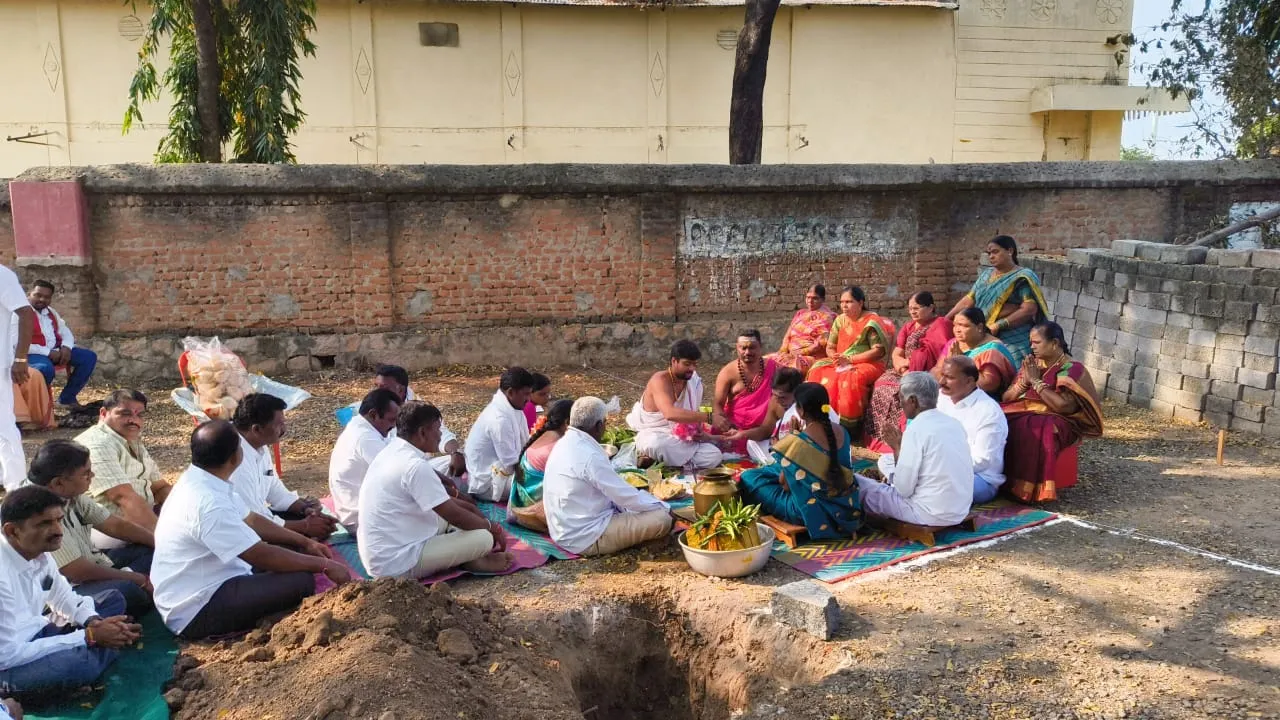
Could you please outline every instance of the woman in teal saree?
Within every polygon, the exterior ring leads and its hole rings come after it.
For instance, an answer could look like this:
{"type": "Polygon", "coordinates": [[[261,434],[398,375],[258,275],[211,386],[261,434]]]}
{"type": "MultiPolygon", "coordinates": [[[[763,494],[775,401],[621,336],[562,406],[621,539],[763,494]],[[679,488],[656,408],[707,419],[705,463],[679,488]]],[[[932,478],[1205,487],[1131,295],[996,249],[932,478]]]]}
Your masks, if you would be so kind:
{"type": "Polygon", "coordinates": [[[507,510],[507,521],[545,534],[548,530],[542,500],[542,488],[546,463],[555,444],[563,435],[568,425],[572,406],[572,400],[559,400],[550,405],[545,415],[540,418],[521,453],[508,499],[507,510]]]}
{"type": "Polygon", "coordinates": [[[988,320],[988,330],[1008,348],[1017,368],[1030,352],[1030,331],[1033,326],[1048,319],[1048,307],[1042,292],[1040,280],[1033,270],[1018,265],[1017,245],[1012,237],[1003,235],[993,238],[987,245],[985,250],[991,267],[983,268],[969,293],[964,296],[946,316],[952,321],[963,309],[976,306],[981,309],[988,320]]]}
{"type": "Polygon", "coordinates": [[[804,429],[784,436],[772,444],[773,464],[742,471],[740,488],[745,502],[762,505],[762,512],[793,524],[803,524],[812,540],[851,538],[861,525],[862,513],[857,484],[853,476],[848,432],[840,425],[831,423],[829,397],[825,387],[815,383],[803,383],[795,391],[795,405],[804,429]]]}

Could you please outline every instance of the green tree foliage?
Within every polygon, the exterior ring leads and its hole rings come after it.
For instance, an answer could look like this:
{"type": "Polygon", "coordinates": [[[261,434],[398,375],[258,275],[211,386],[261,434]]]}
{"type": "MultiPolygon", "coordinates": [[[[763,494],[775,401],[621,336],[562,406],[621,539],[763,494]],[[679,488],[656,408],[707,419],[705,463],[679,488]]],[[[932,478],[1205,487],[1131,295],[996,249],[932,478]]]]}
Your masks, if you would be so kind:
{"type": "Polygon", "coordinates": [[[139,52],[139,66],[129,87],[129,104],[124,117],[124,132],[128,132],[135,121],[142,122],[141,104],[159,99],[163,87],[174,98],[169,113],[169,130],[158,145],[157,162],[219,162],[223,144],[231,144],[230,159],[235,162],[262,163],[297,162],[288,139],[306,119],[300,105],[300,56],[315,56],[316,45],[307,37],[315,28],[316,0],[153,0],[151,19],[139,52]],[[169,38],[169,67],[159,76],[154,62],[164,38],[169,38]]]}
{"type": "Polygon", "coordinates": [[[1171,52],[1148,69],[1153,82],[1190,96],[1196,115],[1193,150],[1199,155],[1209,154],[1253,158],[1280,156],[1280,0],[1206,0],[1194,10],[1187,7],[1198,0],[1174,0],[1172,17],[1159,28],[1173,36],[1168,40],[1142,42],[1144,51],[1153,45],[1171,52]],[[1225,99],[1225,107],[1216,112],[1201,101],[1207,92],[1225,99]]]}
{"type": "Polygon", "coordinates": [[[1139,147],[1130,147],[1126,146],[1121,149],[1120,159],[1123,161],[1153,161],[1156,159],[1154,153],[1147,149],[1139,147]]]}

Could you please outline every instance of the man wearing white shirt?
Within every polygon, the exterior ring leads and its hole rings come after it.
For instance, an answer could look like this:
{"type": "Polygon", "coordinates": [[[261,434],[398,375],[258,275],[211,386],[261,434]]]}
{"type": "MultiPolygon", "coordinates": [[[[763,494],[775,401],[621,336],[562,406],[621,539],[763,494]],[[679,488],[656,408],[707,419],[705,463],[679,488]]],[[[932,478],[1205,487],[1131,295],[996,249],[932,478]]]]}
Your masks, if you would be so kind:
{"type": "Polygon", "coordinates": [[[513,557],[505,551],[506,541],[501,526],[488,520],[474,505],[457,499],[456,492],[429,463],[429,453],[438,451],[440,439],[440,412],[432,405],[411,401],[402,407],[397,423],[397,436],[373,459],[359,492],[360,522],[357,531],[360,560],[373,578],[396,576],[422,578],[457,566],[473,572],[496,573],[509,569],[513,557]]]}
{"type": "Polygon", "coordinates": [[[338,520],[352,535],[357,532],[359,521],[359,492],[372,461],[390,441],[401,409],[401,398],[390,390],[379,388],[367,394],[359,406],[359,412],[344,428],[333,448],[330,460],[328,482],[338,520]]]}
{"type": "MultiPolygon", "coordinates": [[[[454,484],[466,490],[466,461],[462,444],[442,419],[441,430],[440,454],[431,459],[432,466],[441,473],[450,477],[454,484]]],[[[384,389],[395,393],[401,406],[410,401],[419,400],[410,386],[407,371],[401,366],[382,364],[375,369],[374,389],[384,389]]],[[[339,414],[339,421],[344,427],[350,420],[344,420],[343,417],[353,418],[358,415],[361,402],[356,402],[346,407],[339,414]]],[[[394,421],[389,437],[395,437],[394,421]]]]}
{"type": "Polygon", "coordinates": [[[543,486],[544,506],[551,538],[568,551],[587,556],[611,554],[643,542],[660,538],[670,532],[672,521],[667,505],[650,494],[632,487],[614,470],[599,441],[604,432],[606,412],[605,403],[598,398],[587,396],[574,401],[570,416],[570,425],[552,450],[546,464],[543,486]]]}
{"type": "MultiPolygon", "coordinates": [[[[74,337],[71,330],[59,314],[49,306],[56,290],[51,282],[42,279],[35,281],[27,297],[35,313],[35,320],[27,357],[31,366],[40,372],[52,388],[55,378],[55,367],[64,365],[68,366],[68,380],[59,397],[59,405],[78,407],[78,394],[88,382],[96,366],[98,356],[89,349],[75,346],[74,337]]],[[[16,344],[17,336],[10,336],[16,344]]]]}
{"type": "Polygon", "coordinates": [[[106,590],[93,597],[78,595],[60,573],[50,553],[60,549],[63,531],[62,518],[64,500],[46,488],[28,485],[7,494],[0,510],[4,541],[0,543],[0,693],[9,694],[75,688],[95,682],[118,655],[118,649],[134,644],[142,634],[139,626],[124,616],[126,601],[117,590],[106,590]]]}
{"type": "Polygon", "coordinates": [[[0,720],[23,720],[24,716],[22,707],[18,701],[12,698],[8,698],[0,701],[0,720]]]}
{"type": "Polygon", "coordinates": [[[522,367],[511,367],[502,373],[498,390],[472,426],[465,445],[466,464],[470,474],[468,491],[479,498],[495,502],[507,499],[510,490],[516,465],[529,435],[529,428],[523,410],[529,400],[534,382],[533,375],[522,367]]]}
{"type": "Polygon", "coordinates": [[[856,474],[864,510],[869,514],[929,527],[948,527],[959,523],[967,516],[973,497],[973,471],[963,425],[936,409],[939,391],[937,381],[928,372],[908,372],[901,380],[899,393],[908,423],[904,433],[892,425],[884,429],[882,439],[895,450],[896,468],[890,483],[883,483],[856,474]]]}
{"type": "Polygon", "coordinates": [[[156,606],[169,630],[188,640],[252,629],[262,617],[292,608],[315,591],[315,573],[322,573],[339,586],[351,580],[346,567],[334,561],[331,548],[277,525],[256,512],[250,512],[229,483],[242,458],[240,437],[230,422],[216,420],[201,424],[191,435],[191,465],[178,480],[161,511],[155,533],[156,549],[151,571],[156,606]]]}
{"type": "Polygon", "coordinates": [[[965,355],[956,355],[945,359],[939,381],[941,395],[938,400],[938,411],[957,420],[964,427],[973,466],[973,504],[988,503],[995,497],[1005,480],[1003,469],[1005,447],[1008,435],[1007,419],[1000,405],[989,395],[978,387],[979,371],[973,360],[965,355]]]}
{"type": "Polygon", "coordinates": [[[250,509],[277,524],[304,535],[321,540],[327,539],[336,528],[337,520],[325,514],[319,501],[301,497],[286,487],[277,473],[269,449],[284,439],[287,429],[284,413],[287,404],[279,398],[265,393],[252,393],[243,397],[237,406],[232,422],[241,438],[242,461],[231,479],[231,484],[250,509]]]}
{"type": "Polygon", "coordinates": [[[31,307],[15,274],[7,267],[0,265],[0,338],[10,337],[14,340],[0,351],[0,481],[6,491],[12,491],[21,485],[25,477],[26,467],[21,435],[17,427],[14,409],[14,384],[24,385],[29,377],[28,360],[24,352],[15,356],[15,348],[25,348],[30,345],[36,313],[31,307]],[[13,382],[5,381],[6,376],[13,382]]]}

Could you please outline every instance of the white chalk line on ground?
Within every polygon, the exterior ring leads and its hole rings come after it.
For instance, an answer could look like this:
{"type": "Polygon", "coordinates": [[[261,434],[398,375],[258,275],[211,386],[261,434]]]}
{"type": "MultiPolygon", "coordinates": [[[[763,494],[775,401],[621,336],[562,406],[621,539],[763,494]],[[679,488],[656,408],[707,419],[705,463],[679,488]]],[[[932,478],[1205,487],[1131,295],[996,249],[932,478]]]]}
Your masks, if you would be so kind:
{"type": "Polygon", "coordinates": [[[1151,543],[1233,566],[1280,577],[1280,569],[1246,561],[1170,540],[1149,536],[1132,529],[1116,528],[1086,521],[1070,516],[1060,514],[1053,520],[994,538],[929,554],[840,582],[836,586],[872,580],[883,574],[905,573],[917,568],[964,553],[991,547],[1012,538],[1052,526],[1065,523],[1085,529],[1104,532],[1118,537],[1151,543]]]}
{"type": "Polygon", "coordinates": [[[1086,521],[1070,516],[1060,515],[1061,520],[1086,529],[1101,531],[1120,537],[1142,541],[1175,549],[1183,552],[1237,567],[1280,577],[1280,569],[1246,561],[1174,541],[1146,535],[1134,529],[1117,528],[1086,521]]]}

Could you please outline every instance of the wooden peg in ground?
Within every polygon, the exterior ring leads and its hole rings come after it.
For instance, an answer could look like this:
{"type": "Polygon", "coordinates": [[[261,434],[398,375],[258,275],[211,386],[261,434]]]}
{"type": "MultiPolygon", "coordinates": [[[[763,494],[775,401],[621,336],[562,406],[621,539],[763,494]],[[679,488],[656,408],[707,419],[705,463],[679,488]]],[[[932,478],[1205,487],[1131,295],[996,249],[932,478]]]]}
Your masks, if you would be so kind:
{"type": "Polygon", "coordinates": [[[1226,429],[1220,429],[1218,435],[1216,463],[1221,467],[1224,463],[1224,454],[1226,435],[1226,429]]]}

